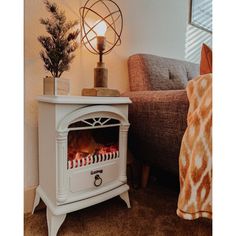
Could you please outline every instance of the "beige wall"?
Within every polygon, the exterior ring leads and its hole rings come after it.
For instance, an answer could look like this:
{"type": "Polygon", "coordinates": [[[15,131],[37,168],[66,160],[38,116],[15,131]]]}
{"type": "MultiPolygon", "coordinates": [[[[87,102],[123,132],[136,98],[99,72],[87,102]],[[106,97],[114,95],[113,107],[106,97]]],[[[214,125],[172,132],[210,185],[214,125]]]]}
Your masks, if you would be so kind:
{"type": "MultiPolygon", "coordinates": [[[[122,10],[124,17],[124,30],[122,36],[122,43],[120,47],[116,47],[112,52],[104,58],[109,70],[109,87],[118,89],[122,92],[128,89],[127,59],[131,54],[139,52],[156,54],[158,55],[180,59],[184,59],[185,55],[185,37],[188,13],[188,0],[180,0],[176,1],[170,0],[115,0],[122,10]]],[[[37,134],[37,104],[36,97],[42,94],[42,79],[46,74],[43,68],[43,64],[39,56],[40,45],[36,37],[44,33],[44,29],[39,22],[39,18],[43,17],[47,14],[41,0],[25,0],[25,100],[25,158],[24,162],[25,184],[25,188],[29,188],[38,184],[38,157],[37,134]]],[[[72,63],[70,71],[63,74],[63,77],[68,77],[71,81],[71,95],[79,95],[83,87],[93,87],[93,68],[97,60],[96,56],[90,54],[81,47],[76,53],[76,57],[72,63]]],[[[66,12],[68,19],[78,19],[79,6],[84,2],[77,0],[55,0],[66,12]]]]}
{"type": "Polygon", "coordinates": [[[200,62],[201,52],[201,48],[203,43],[207,44],[210,47],[212,47],[212,33],[210,33],[208,32],[191,25],[192,24],[188,24],[186,32],[185,53],[185,60],[195,63],[199,63],[200,62]]]}

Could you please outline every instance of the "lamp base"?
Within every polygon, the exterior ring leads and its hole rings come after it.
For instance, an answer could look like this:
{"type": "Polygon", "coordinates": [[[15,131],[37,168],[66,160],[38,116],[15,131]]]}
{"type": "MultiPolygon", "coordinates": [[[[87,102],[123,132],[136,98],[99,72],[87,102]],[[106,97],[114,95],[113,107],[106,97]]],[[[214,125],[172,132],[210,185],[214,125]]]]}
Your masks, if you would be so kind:
{"type": "Polygon", "coordinates": [[[105,66],[105,63],[101,62],[98,62],[97,65],[98,66],[94,68],[94,86],[95,88],[100,87],[107,88],[108,80],[108,70],[105,66]]]}
{"type": "Polygon", "coordinates": [[[118,90],[114,89],[104,88],[100,87],[96,87],[94,88],[84,88],[82,91],[82,96],[90,96],[107,97],[116,97],[120,96],[120,92],[118,90]]]}

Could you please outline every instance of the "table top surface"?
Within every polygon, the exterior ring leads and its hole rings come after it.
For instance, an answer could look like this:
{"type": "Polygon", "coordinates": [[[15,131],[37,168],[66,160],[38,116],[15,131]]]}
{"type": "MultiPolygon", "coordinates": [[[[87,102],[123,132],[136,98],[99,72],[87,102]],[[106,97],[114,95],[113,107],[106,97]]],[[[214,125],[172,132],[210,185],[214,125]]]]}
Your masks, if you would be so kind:
{"type": "Polygon", "coordinates": [[[90,105],[109,104],[128,104],[132,103],[129,97],[108,97],[80,96],[44,96],[46,95],[37,97],[38,102],[42,102],[56,104],[86,104],[90,105]]]}

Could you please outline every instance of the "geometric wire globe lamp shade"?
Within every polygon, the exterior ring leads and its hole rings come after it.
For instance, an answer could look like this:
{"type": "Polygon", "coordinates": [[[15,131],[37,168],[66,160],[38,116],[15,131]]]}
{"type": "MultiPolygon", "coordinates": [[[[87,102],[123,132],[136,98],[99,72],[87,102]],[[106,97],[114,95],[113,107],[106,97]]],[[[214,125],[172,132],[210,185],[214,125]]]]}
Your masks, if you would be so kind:
{"type": "Polygon", "coordinates": [[[86,47],[88,51],[94,54],[99,55],[99,61],[96,68],[94,70],[94,88],[107,88],[107,84],[108,72],[103,61],[103,55],[109,53],[115,46],[119,46],[121,43],[121,35],[123,28],[123,18],[122,13],[118,5],[114,1],[110,0],[87,0],[84,6],[80,8],[81,21],[82,43],[86,47]]]}
{"type": "Polygon", "coordinates": [[[105,23],[107,27],[106,32],[106,38],[105,40],[106,48],[102,54],[108,54],[117,44],[117,46],[121,44],[121,35],[123,27],[123,18],[122,13],[118,5],[114,1],[110,0],[88,0],[83,7],[80,8],[81,19],[82,23],[82,41],[87,49],[94,54],[99,54],[100,52],[93,43],[93,41],[96,42],[96,37],[98,36],[99,32],[96,31],[97,26],[102,23],[105,23]],[[93,19],[94,23],[95,24],[91,25],[91,21],[93,19]]]}

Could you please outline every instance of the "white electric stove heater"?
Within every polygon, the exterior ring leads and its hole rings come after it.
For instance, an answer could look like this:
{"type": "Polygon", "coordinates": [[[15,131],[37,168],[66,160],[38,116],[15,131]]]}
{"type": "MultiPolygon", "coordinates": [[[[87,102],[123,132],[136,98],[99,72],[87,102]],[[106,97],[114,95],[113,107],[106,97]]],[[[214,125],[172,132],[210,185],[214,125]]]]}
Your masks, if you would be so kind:
{"type": "Polygon", "coordinates": [[[38,97],[39,105],[39,186],[37,187],[33,211],[38,204],[41,198],[47,206],[47,213],[48,235],[55,236],[58,230],[65,219],[67,213],[73,212],[104,201],[119,195],[126,203],[130,209],[126,171],[127,145],[127,135],[129,127],[128,116],[128,104],[132,102],[126,97],[102,97],[42,96],[38,97]]]}

